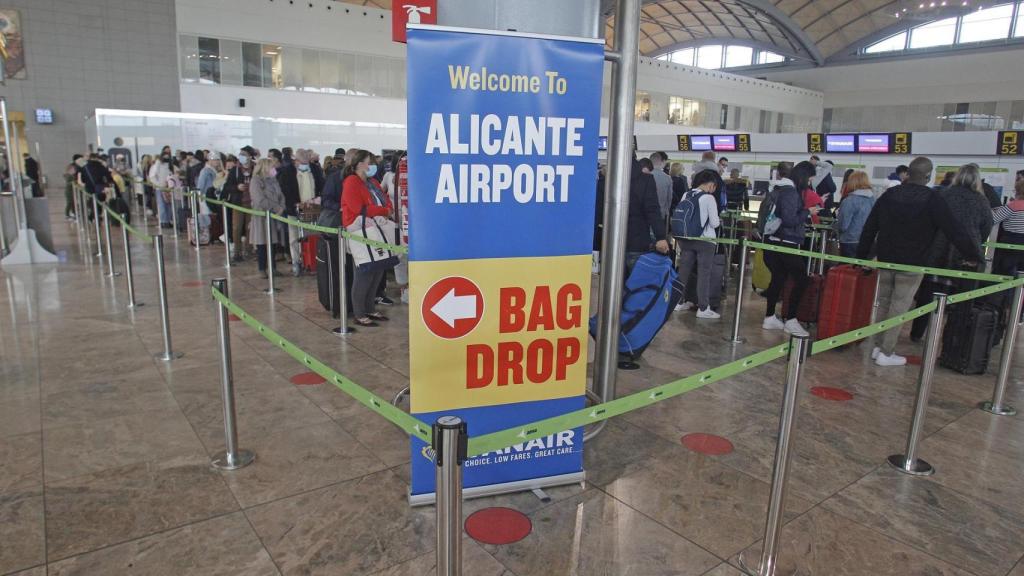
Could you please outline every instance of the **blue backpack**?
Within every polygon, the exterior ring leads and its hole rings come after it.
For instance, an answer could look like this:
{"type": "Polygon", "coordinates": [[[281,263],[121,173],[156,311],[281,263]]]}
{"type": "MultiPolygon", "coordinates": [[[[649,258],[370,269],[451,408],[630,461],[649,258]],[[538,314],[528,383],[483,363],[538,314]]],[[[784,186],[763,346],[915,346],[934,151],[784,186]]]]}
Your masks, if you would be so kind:
{"type": "Polygon", "coordinates": [[[681,238],[690,238],[702,236],[706,225],[701,219],[700,200],[706,193],[698,191],[690,191],[684,195],[673,213],[671,221],[671,230],[674,237],[681,238]]]}
{"type": "MultiPolygon", "coordinates": [[[[671,258],[657,253],[648,253],[641,256],[632,269],[626,282],[620,321],[619,352],[628,355],[634,360],[640,357],[643,352],[663,326],[683,296],[684,288],[679,281],[671,258]]],[[[590,331],[596,338],[597,316],[590,320],[590,331]]]]}

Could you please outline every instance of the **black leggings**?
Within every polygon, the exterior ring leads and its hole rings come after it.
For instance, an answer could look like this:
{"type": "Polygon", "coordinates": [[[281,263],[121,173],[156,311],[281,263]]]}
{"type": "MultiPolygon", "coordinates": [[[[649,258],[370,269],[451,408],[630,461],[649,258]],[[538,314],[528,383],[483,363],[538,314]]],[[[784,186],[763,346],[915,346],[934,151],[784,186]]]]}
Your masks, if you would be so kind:
{"type": "MultiPolygon", "coordinates": [[[[767,300],[766,317],[775,315],[776,307],[788,279],[792,278],[794,284],[791,291],[787,309],[783,311],[783,320],[796,318],[802,296],[808,285],[809,280],[806,270],[807,264],[805,259],[800,256],[765,250],[764,255],[765,263],[772,274],[771,282],[764,294],[767,300]]],[[[776,242],[769,242],[782,246],[796,248],[795,245],[776,242]]]]}

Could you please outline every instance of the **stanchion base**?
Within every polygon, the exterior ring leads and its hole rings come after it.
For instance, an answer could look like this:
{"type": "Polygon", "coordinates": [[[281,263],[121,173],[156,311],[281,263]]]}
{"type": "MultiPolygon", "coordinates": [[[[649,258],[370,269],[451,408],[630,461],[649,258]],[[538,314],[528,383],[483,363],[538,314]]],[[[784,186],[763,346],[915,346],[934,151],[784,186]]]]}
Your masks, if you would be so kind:
{"type": "Polygon", "coordinates": [[[119,272],[112,272],[114,273],[109,273],[105,274],[105,277],[110,278],[116,277],[120,277],[122,274],[119,272]]]}
{"type": "Polygon", "coordinates": [[[640,365],[632,361],[618,361],[618,368],[622,370],[631,371],[640,370],[640,365]]]}
{"type": "Polygon", "coordinates": [[[1014,416],[1017,414],[1017,410],[1013,407],[1007,404],[1003,404],[997,408],[989,401],[984,402],[980,403],[978,407],[982,410],[994,415],[1003,416],[1014,416]]]}
{"type": "Polygon", "coordinates": [[[182,352],[171,352],[173,353],[169,356],[163,353],[159,353],[154,355],[155,359],[160,361],[169,362],[178,359],[182,358],[185,354],[182,352]]]}
{"type": "Polygon", "coordinates": [[[743,338],[738,338],[734,339],[730,337],[726,336],[722,339],[727,342],[735,345],[744,343],[747,341],[743,338]]]}
{"type": "Polygon", "coordinates": [[[339,326],[339,327],[332,330],[333,333],[339,336],[344,336],[358,331],[352,327],[347,327],[343,328],[339,326]]]}
{"type": "Polygon", "coordinates": [[[262,291],[263,293],[268,295],[272,295],[281,291],[278,287],[272,290],[268,288],[262,291]]]}
{"type": "Polygon", "coordinates": [[[928,463],[921,459],[917,459],[913,464],[909,470],[905,467],[907,462],[905,455],[899,454],[888,456],[887,461],[889,465],[903,473],[914,476],[929,476],[935,474],[935,469],[928,463]]]}
{"type": "Polygon", "coordinates": [[[236,456],[233,460],[229,460],[227,452],[218,453],[211,461],[211,465],[217,469],[230,471],[242,468],[252,463],[255,459],[255,453],[248,450],[238,450],[236,456]]]}
{"type": "MultiPolygon", "coordinates": [[[[745,557],[745,553],[741,553],[738,557],[737,562],[739,564],[740,572],[746,576],[760,576],[760,571],[756,568],[751,568],[745,557]]],[[[761,561],[756,560],[754,565],[756,566],[761,561]]]]}
{"type": "Polygon", "coordinates": [[[127,308],[132,309],[141,307],[145,306],[145,303],[141,302],[136,302],[135,304],[131,304],[127,305],[127,308]]]}

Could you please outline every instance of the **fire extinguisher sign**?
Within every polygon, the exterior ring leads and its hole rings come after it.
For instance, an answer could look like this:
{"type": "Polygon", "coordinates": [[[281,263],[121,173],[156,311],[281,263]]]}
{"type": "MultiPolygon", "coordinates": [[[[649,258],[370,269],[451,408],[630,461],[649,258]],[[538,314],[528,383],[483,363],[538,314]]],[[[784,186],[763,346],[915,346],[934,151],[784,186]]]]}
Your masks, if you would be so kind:
{"type": "Polygon", "coordinates": [[[406,43],[406,30],[407,24],[437,24],[437,0],[392,0],[392,29],[393,41],[406,43]]]}
{"type": "MultiPolygon", "coordinates": [[[[595,40],[410,25],[408,29],[410,278],[410,379],[412,412],[428,423],[443,415],[458,415],[467,422],[471,437],[582,409],[585,399],[592,248],[603,57],[603,44],[595,40]]],[[[484,494],[579,481],[582,477],[582,429],[575,429],[468,459],[463,480],[469,494],[484,494]]],[[[434,490],[434,469],[426,445],[414,438],[412,442],[412,499],[429,498],[434,490]]]]}

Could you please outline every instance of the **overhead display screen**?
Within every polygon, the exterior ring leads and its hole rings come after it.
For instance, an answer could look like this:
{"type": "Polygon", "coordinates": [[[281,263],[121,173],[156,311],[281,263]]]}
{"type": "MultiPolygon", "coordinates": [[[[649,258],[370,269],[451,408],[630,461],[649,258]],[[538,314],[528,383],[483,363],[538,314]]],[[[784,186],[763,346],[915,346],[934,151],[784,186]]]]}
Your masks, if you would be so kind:
{"type": "Polygon", "coordinates": [[[737,149],[736,135],[714,135],[712,138],[713,151],[736,151],[737,149]]]}
{"type": "Polygon", "coordinates": [[[857,138],[855,134],[825,134],[825,153],[856,153],[857,138]]]}
{"type": "Polygon", "coordinates": [[[711,136],[690,136],[690,148],[694,151],[707,151],[712,150],[712,141],[711,136]]]}
{"type": "Polygon", "coordinates": [[[887,154],[891,152],[891,142],[889,134],[857,134],[857,145],[859,153],[871,154],[869,153],[887,154]]]}

